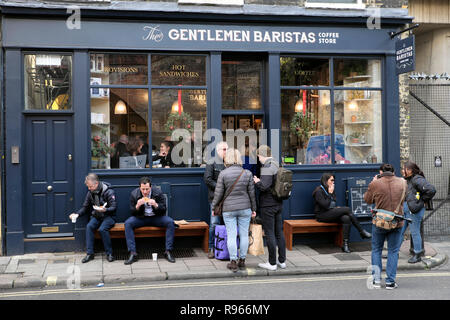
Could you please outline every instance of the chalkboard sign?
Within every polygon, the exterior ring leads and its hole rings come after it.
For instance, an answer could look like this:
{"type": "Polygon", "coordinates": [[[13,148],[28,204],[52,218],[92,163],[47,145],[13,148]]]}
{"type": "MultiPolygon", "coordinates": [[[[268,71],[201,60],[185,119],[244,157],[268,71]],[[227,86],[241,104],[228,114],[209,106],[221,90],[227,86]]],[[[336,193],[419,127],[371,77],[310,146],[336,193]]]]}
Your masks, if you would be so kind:
{"type": "Polygon", "coordinates": [[[362,178],[348,178],[348,196],[349,194],[348,200],[349,205],[354,215],[360,218],[367,217],[371,217],[371,209],[375,206],[369,205],[364,201],[364,193],[368,190],[368,185],[372,180],[373,177],[364,177],[362,178]]]}

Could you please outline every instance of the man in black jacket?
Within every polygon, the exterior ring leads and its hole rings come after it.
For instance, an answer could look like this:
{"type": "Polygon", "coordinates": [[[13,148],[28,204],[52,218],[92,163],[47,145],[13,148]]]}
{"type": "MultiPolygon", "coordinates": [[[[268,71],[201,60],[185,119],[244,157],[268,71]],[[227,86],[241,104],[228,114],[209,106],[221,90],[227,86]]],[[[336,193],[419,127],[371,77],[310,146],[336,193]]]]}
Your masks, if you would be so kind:
{"type": "Polygon", "coordinates": [[[142,177],[139,183],[139,187],[133,190],[130,197],[130,206],[131,216],[125,222],[125,231],[127,246],[130,253],[129,259],[124,263],[127,265],[137,261],[138,257],[136,250],[136,245],[135,240],[134,229],[145,226],[166,227],[166,250],[164,255],[169,262],[174,263],[176,262],[171,253],[173,248],[175,229],[176,225],[171,217],[165,215],[166,211],[166,207],[164,195],[160,189],[151,187],[151,180],[147,177],[142,177]]]}
{"type": "Polygon", "coordinates": [[[87,214],[91,215],[90,220],[86,227],[86,239],[87,253],[86,257],[82,259],[82,263],[88,262],[94,259],[94,249],[95,231],[98,229],[101,235],[106,253],[107,259],[110,262],[114,261],[110,236],[109,231],[115,224],[114,218],[117,206],[115,197],[114,190],[110,188],[110,184],[105,182],[101,182],[96,174],[90,173],[85,179],[85,183],[89,191],[88,191],[82,208],[76,213],[72,213],[69,217],[74,221],[80,216],[87,214]]]}
{"type": "Polygon", "coordinates": [[[221,171],[225,169],[223,161],[226,152],[228,148],[228,144],[224,141],[220,141],[216,146],[216,157],[206,165],[204,176],[204,180],[208,188],[208,199],[210,206],[210,217],[209,240],[209,249],[208,258],[214,258],[214,246],[215,226],[221,224],[221,216],[212,216],[212,209],[211,204],[214,198],[214,194],[218,177],[221,171]]]}
{"type": "Polygon", "coordinates": [[[259,204],[263,227],[267,242],[269,257],[269,261],[265,263],[259,263],[259,267],[273,271],[277,270],[277,265],[282,269],[286,268],[286,246],[283,231],[282,206],[282,201],[273,195],[272,190],[274,186],[279,165],[272,157],[271,150],[267,145],[259,146],[257,153],[259,160],[262,164],[261,173],[260,178],[254,177],[255,187],[260,191],[259,196],[259,204]],[[276,249],[278,246],[278,261],[276,258],[276,249]]]}

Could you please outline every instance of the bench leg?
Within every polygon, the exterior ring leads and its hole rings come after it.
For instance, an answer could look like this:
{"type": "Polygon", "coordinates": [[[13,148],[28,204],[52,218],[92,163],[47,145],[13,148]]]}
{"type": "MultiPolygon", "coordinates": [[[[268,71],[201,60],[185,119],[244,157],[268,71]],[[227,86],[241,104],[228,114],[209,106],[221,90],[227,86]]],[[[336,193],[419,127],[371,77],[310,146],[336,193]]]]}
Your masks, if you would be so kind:
{"type": "Polygon", "coordinates": [[[286,224],[284,224],[284,233],[286,245],[286,247],[288,250],[292,250],[293,236],[292,229],[290,225],[286,224]]]}
{"type": "Polygon", "coordinates": [[[336,232],[335,239],[335,245],[339,247],[342,247],[343,243],[343,230],[342,226],[340,227],[338,232],[336,232]]]}
{"type": "Polygon", "coordinates": [[[203,251],[206,253],[208,253],[209,247],[209,227],[207,227],[204,232],[203,241],[203,251]]]}

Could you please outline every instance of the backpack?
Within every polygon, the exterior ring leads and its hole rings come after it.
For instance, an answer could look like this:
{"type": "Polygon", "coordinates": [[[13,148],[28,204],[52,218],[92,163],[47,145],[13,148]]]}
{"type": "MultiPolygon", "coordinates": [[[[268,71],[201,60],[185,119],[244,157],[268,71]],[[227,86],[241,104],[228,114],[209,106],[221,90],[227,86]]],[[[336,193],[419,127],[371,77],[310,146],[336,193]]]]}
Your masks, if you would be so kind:
{"type": "Polygon", "coordinates": [[[290,170],[280,167],[278,168],[276,176],[275,181],[272,191],[272,194],[277,198],[281,200],[285,200],[289,198],[291,194],[292,188],[293,187],[292,180],[293,172],[290,170]]]}

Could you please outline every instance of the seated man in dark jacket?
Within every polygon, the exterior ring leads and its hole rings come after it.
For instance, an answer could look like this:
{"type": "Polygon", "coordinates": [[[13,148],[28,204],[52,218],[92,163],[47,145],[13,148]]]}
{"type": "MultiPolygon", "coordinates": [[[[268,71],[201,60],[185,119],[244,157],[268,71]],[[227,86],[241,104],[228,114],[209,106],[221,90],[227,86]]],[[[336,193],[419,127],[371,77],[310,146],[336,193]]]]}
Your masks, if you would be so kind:
{"type": "Polygon", "coordinates": [[[110,184],[99,181],[98,175],[90,173],[85,179],[85,183],[89,191],[88,191],[82,207],[77,213],[71,213],[70,218],[75,220],[80,216],[87,214],[91,215],[90,220],[86,227],[86,238],[87,254],[85,258],[83,258],[82,263],[88,262],[94,259],[94,249],[95,231],[98,229],[101,235],[103,241],[107,259],[111,263],[114,259],[112,253],[112,246],[109,231],[115,224],[114,218],[116,210],[116,201],[114,191],[110,188],[110,184]]]}
{"type": "Polygon", "coordinates": [[[175,229],[176,225],[171,217],[165,215],[166,209],[165,199],[161,190],[155,188],[151,188],[151,180],[147,177],[142,177],[139,183],[139,187],[132,191],[130,198],[130,206],[131,216],[125,222],[125,231],[127,246],[130,253],[130,257],[125,263],[126,265],[131,264],[138,260],[135,241],[134,229],[145,226],[150,226],[163,227],[167,228],[166,233],[166,250],[164,255],[168,261],[174,263],[175,261],[170,252],[173,248],[175,229]]]}

